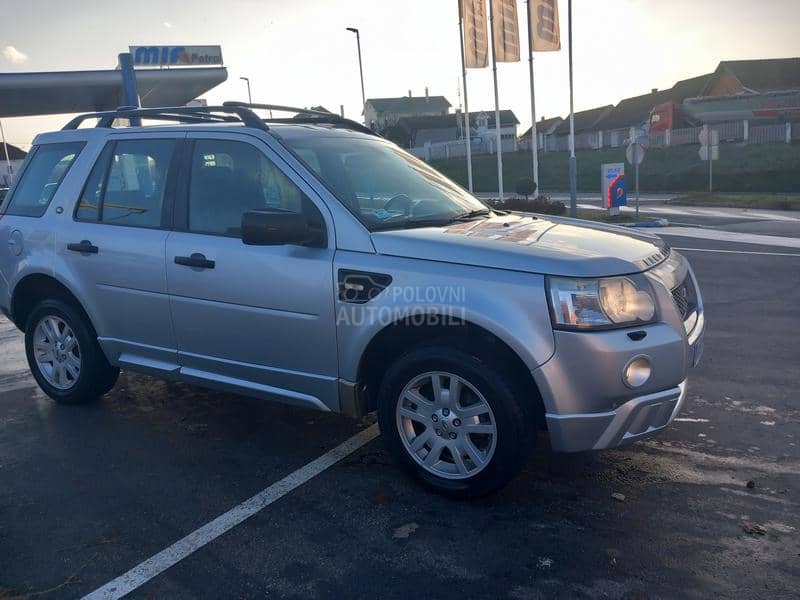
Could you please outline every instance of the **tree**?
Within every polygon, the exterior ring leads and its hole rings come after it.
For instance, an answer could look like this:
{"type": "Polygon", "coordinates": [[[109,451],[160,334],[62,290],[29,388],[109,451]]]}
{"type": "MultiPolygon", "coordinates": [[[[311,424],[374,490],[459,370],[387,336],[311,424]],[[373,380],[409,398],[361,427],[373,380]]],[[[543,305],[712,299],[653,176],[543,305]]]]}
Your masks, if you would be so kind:
{"type": "Polygon", "coordinates": [[[518,180],[516,184],[515,191],[518,195],[525,196],[526,201],[528,200],[529,196],[534,194],[537,189],[537,185],[531,178],[527,177],[523,177],[518,180]]]}

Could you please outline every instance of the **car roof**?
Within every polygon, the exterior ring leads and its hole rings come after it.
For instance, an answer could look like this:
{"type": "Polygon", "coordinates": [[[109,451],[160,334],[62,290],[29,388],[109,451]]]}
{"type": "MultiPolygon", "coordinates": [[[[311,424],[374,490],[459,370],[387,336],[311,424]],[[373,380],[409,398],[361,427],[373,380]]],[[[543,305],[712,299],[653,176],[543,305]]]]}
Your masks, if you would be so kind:
{"type": "MultiPolygon", "coordinates": [[[[229,131],[233,128],[242,131],[265,133],[261,129],[245,126],[240,123],[233,122],[229,123],[188,123],[138,126],[128,127],[85,127],[47,132],[37,135],[33,144],[41,144],[74,141],[91,141],[118,133],[151,135],[158,132],[168,132],[229,131]]],[[[282,139],[291,140],[320,137],[375,139],[379,136],[343,127],[336,123],[315,123],[303,122],[293,123],[288,120],[267,121],[268,133],[282,139]]]]}
{"type": "Polygon", "coordinates": [[[115,123],[127,122],[130,127],[123,129],[127,135],[141,133],[181,132],[209,130],[219,132],[221,127],[239,126],[261,135],[268,133],[277,139],[320,136],[323,132],[326,136],[358,134],[371,137],[378,137],[375,133],[362,124],[325,110],[301,108],[271,104],[257,104],[232,101],[214,106],[141,107],[125,106],[112,110],[80,114],[71,119],[59,132],[52,132],[38,136],[34,143],[43,143],[72,140],[76,141],[103,138],[120,129],[114,127],[115,123]],[[292,118],[272,118],[272,111],[295,113],[292,118]],[[257,114],[255,110],[270,110],[270,119],[265,119],[257,114]],[[155,125],[142,126],[146,121],[155,125]]]}

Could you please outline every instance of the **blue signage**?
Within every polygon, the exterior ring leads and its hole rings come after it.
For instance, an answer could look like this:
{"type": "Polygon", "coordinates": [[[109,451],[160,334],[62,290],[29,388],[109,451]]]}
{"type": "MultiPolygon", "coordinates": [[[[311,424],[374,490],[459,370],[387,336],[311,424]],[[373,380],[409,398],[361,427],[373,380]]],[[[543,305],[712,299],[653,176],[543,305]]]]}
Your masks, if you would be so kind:
{"type": "Polygon", "coordinates": [[[129,50],[133,57],[133,63],[137,66],[193,66],[222,65],[221,47],[217,46],[130,46],[129,50]]]}
{"type": "Polygon", "coordinates": [[[613,208],[627,205],[627,196],[626,179],[624,174],[620,174],[611,181],[608,190],[608,195],[606,201],[607,208],[613,208]]]}

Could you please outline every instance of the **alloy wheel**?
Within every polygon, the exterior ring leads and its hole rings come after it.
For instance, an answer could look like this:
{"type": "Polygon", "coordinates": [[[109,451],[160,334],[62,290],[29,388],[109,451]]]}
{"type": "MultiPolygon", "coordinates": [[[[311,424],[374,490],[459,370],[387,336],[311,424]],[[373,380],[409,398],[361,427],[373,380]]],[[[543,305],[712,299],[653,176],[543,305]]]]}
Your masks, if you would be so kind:
{"type": "Polygon", "coordinates": [[[41,319],[34,330],[33,341],[33,351],[38,370],[48,383],[59,390],[69,390],[77,383],[81,368],[81,356],[79,342],[71,327],[61,317],[50,315],[41,319]]]}
{"type": "Polygon", "coordinates": [[[405,386],[396,404],[396,421],[402,442],[407,452],[420,466],[433,475],[449,479],[464,479],[473,477],[488,465],[494,454],[497,441],[497,427],[494,414],[488,402],[475,386],[462,377],[449,372],[429,372],[417,376],[405,386]]]}

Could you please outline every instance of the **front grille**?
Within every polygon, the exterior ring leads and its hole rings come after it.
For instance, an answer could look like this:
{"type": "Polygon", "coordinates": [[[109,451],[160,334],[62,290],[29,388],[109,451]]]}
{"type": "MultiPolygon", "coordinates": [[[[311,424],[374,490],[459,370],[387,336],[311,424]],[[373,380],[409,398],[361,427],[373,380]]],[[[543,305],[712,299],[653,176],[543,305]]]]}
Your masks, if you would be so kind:
{"type": "Polygon", "coordinates": [[[696,295],[693,282],[691,277],[688,274],[683,281],[677,286],[671,290],[672,296],[682,320],[686,321],[697,308],[697,304],[696,295]]]}
{"type": "Polygon", "coordinates": [[[673,299],[683,320],[688,316],[688,307],[689,303],[688,301],[686,285],[682,283],[682,284],[672,290],[673,299]]]}

